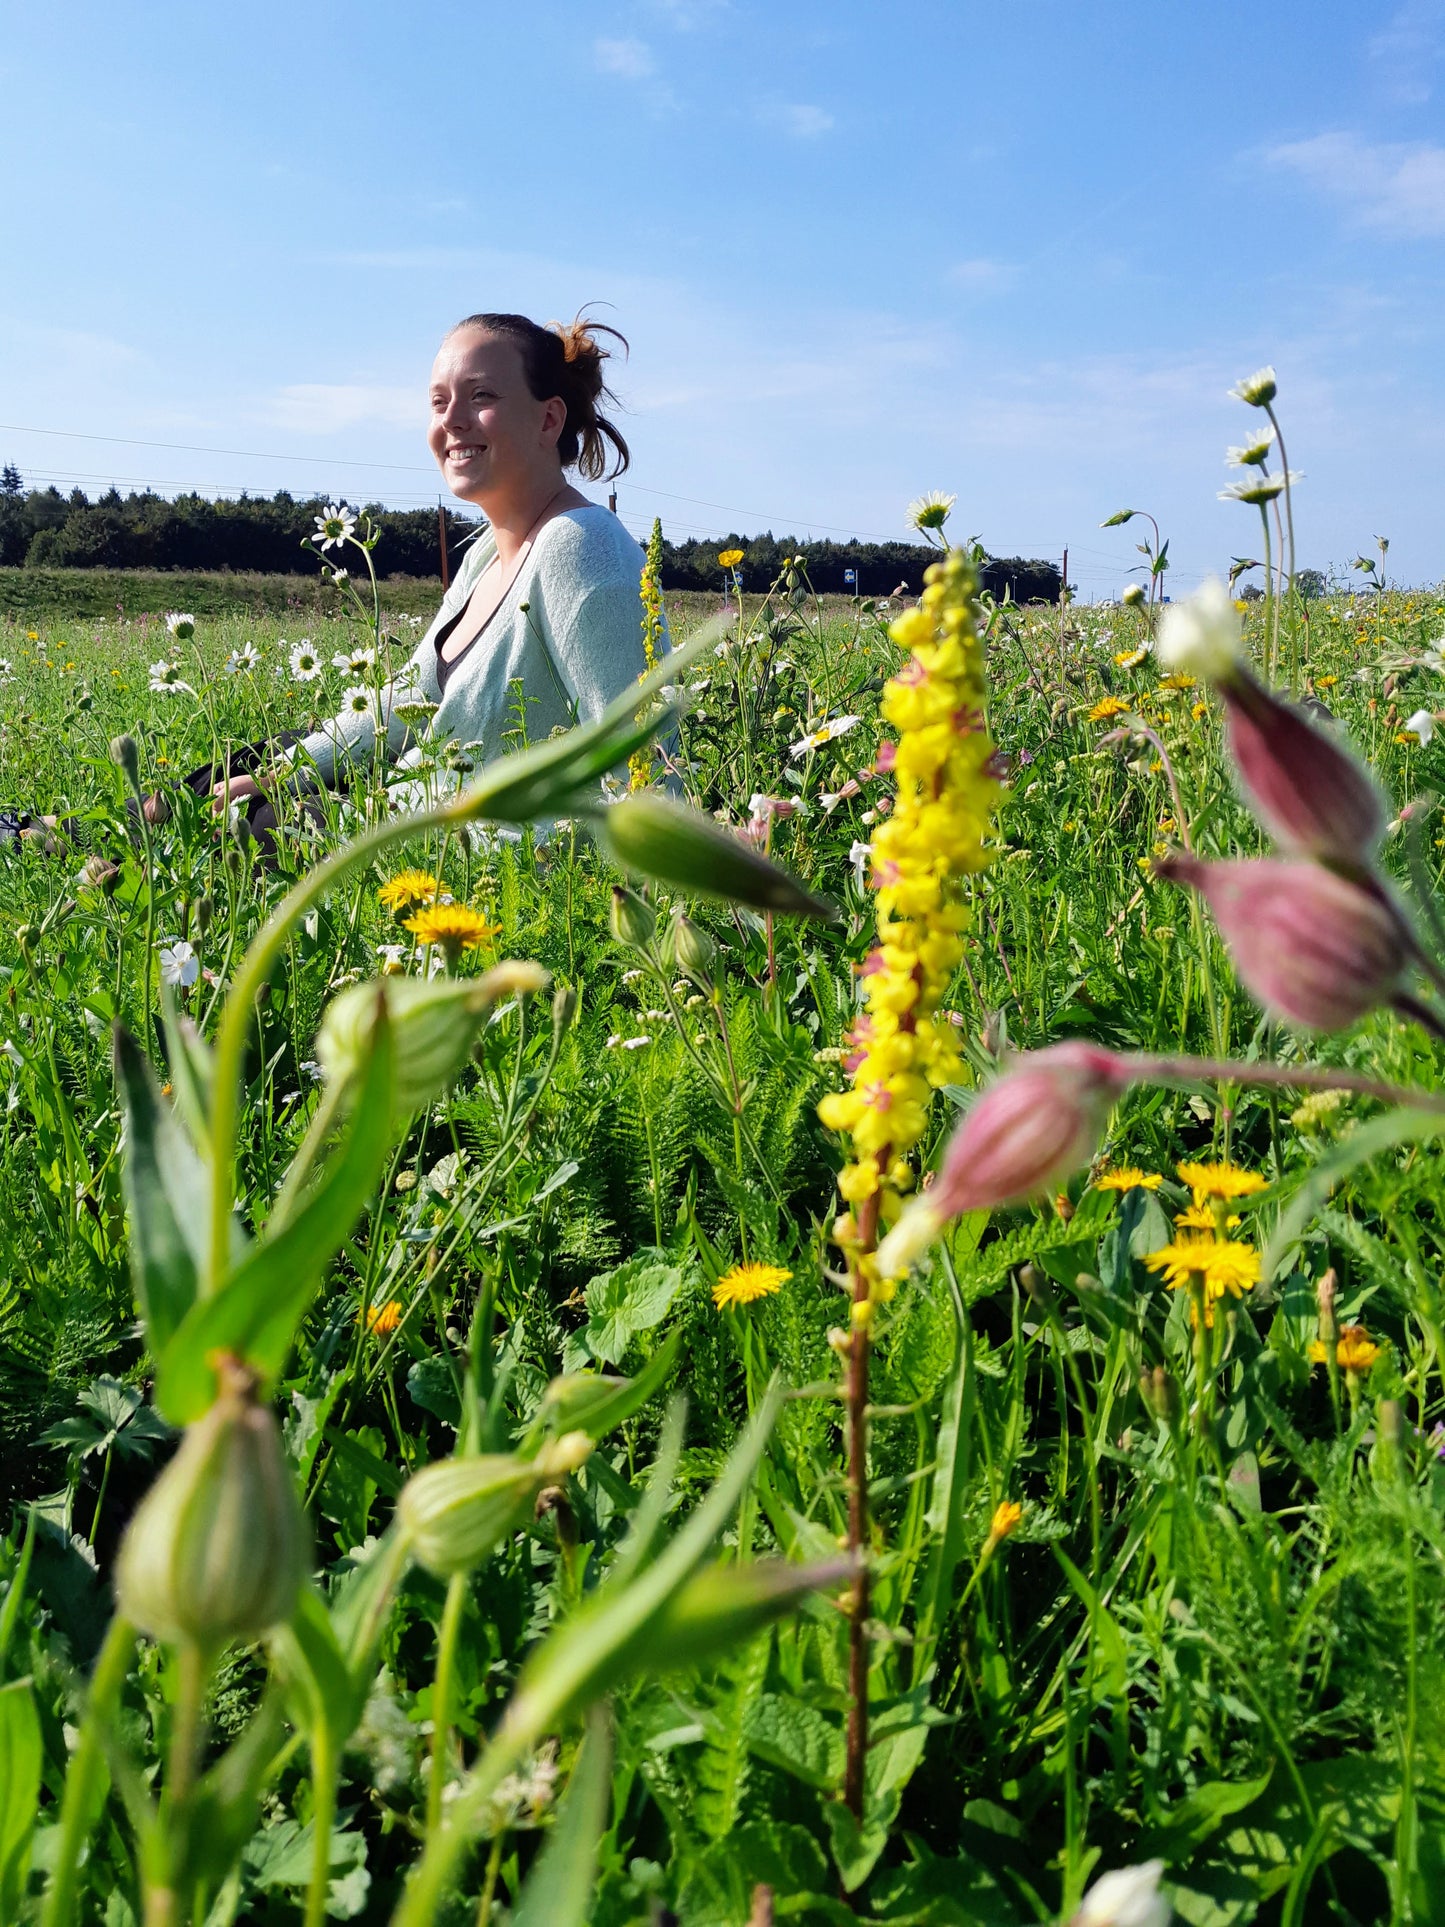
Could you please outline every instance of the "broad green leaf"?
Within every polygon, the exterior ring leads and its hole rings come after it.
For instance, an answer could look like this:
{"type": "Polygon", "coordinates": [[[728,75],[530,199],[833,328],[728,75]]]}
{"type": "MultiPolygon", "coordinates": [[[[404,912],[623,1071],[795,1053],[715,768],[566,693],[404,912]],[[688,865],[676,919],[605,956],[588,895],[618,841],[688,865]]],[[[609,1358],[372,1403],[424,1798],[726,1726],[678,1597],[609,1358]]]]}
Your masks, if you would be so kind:
{"type": "Polygon", "coordinates": [[[42,1752],[41,1729],[29,1679],[20,1679],[0,1688],[0,1918],[10,1922],[19,1918],[32,1834],[37,1816],[42,1752]]]}
{"type": "Polygon", "coordinates": [[[664,1340],[643,1369],[632,1379],[582,1372],[552,1382],[542,1400],[523,1450],[536,1444],[546,1429],[560,1433],[580,1429],[597,1441],[639,1411],[660,1390],[673,1369],[680,1343],[680,1334],[674,1331],[664,1340]]]}
{"type": "Polygon", "coordinates": [[[756,1756],[820,1791],[831,1792],[841,1786],[845,1761],[845,1740],[839,1725],[807,1702],[787,1693],[765,1693],[749,1710],[745,1726],[747,1742],[756,1756]]]}
{"type": "Polygon", "coordinates": [[[158,1361],[156,1402],[175,1423],[191,1423],[208,1409],[215,1396],[215,1374],[207,1359],[218,1350],[241,1355],[268,1380],[280,1373],[329,1260],[345,1241],[376,1186],[389,1147],[393,1068],[390,1030],[383,1017],[376,1022],[374,1047],[342,1144],[328,1157],[319,1179],[279,1233],[257,1244],[214,1297],[194,1305],[158,1361]]]}
{"type": "Polygon", "coordinates": [[[607,1716],[603,1710],[595,1708],[550,1834],[522,1890],[512,1918],[512,1927],[585,1927],[591,1916],[600,1842],[607,1823],[611,1789],[611,1747],[607,1716]]]}
{"type": "Polygon", "coordinates": [[[291,1692],[298,1720],[310,1732],[322,1726],[329,1730],[334,1747],[340,1747],[352,1733],[361,1715],[371,1682],[369,1676],[357,1681],[338,1641],[324,1603],[309,1585],[303,1592],[290,1622],[272,1636],[274,1648],[291,1692]]]}
{"type": "Polygon", "coordinates": [[[656,1327],[668,1313],[684,1276],[679,1266],[661,1262],[656,1251],[643,1251],[610,1272],[595,1277],[586,1288],[588,1322],[582,1337],[589,1353],[600,1362],[620,1364],[634,1338],[656,1327]]]}
{"type": "Polygon", "coordinates": [[[803,1826],[766,1820],[741,1825],[707,1851],[689,1871],[678,1896],[679,1914],[689,1927],[739,1927],[755,1918],[751,1899],[758,1885],[772,1889],[774,1920],[796,1919],[808,1923],[852,1923],[858,1917],[834,1896],[826,1895],[829,1882],[827,1864],[814,1836],[803,1826]]]}

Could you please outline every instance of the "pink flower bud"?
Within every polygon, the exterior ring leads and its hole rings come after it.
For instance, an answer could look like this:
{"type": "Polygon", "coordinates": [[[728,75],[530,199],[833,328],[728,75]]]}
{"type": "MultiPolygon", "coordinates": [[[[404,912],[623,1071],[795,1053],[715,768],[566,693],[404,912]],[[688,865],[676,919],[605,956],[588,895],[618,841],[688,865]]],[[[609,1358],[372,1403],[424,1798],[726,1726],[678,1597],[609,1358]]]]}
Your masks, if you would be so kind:
{"type": "Polygon", "coordinates": [[[1236,663],[1217,685],[1226,707],[1228,739],[1246,798],[1263,826],[1285,852],[1359,869],[1371,866],[1385,831],[1387,814],[1382,796],[1364,766],[1330,732],[1315,725],[1257,681],[1243,665],[1236,663]]]}
{"type": "Polygon", "coordinates": [[[1021,1057],[975,1103],[948,1146],[936,1181],[927,1198],[941,1218],[951,1218],[965,1211],[1012,1204],[1049,1191],[1087,1163],[1095,1152],[1110,1110],[1131,1080],[1129,1071],[1110,1051],[1081,1041],[1069,1041],[1021,1057]]]}
{"type": "Polygon", "coordinates": [[[1182,853],[1159,863],[1158,873],[1170,881],[1195,888],[1204,898],[1229,949],[1240,979],[1269,1013],[1307,1028],[1326,1031],[1342,1029],[1376,1007],[1396,1000],[1416,953],[1415,941],[1402,914],[1379,884],[1357,882],[1315,863],[1273,859],[1207,863],[1182,853]]]}

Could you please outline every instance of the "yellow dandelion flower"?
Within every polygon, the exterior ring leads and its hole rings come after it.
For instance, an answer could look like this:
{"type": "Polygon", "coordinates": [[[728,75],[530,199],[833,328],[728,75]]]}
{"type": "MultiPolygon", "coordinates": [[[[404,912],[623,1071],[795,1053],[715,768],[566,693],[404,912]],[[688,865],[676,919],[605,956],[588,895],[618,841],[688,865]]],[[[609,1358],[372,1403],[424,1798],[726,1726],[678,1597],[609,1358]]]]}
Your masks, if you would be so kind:
{"type": "Polygon", "coordinates": [[[1147,1268],[1164,1276],[1169,1288],[1199,1291],[1211,1302],[1227,1294],[1237,1297],[1257,1283],[1261,1274],[1260,1256],[1253,1246],[1208,1235],[1187,1233],[1144,1259],[1147,1268]]]}
{"type": "MultiPolygon", "coordinates": [[[[1362,1325],[1350,1325],[1341,1329],[1336,1345],[1336,1365],[1348,1373],[1367,1373],[1381,1354],[1381,1348],[1362,1325]]],[[[1326,1358],[1325,1346],[1321,1340],[1313,1340],[1308,1349],[1310,1358],[1316,1363],[1324,1363],[1326,1358]]]]}
{"type": "Polygon", "coordinates": [[[1194,704],[1191,709],[1191,716],[1196,721],[1203,720],[1208,714],[1208,706],[1206,702],[1200,701],[1194,704]]]}
{"type": "Polygon", "coordinates": [[[1330,674],[1314,678],[1314,685],[1317,690],[1329,689],[1335,686],[1339,681],[1338,675],[1330,674]]]}
{"type": "Polygon", "coordinates": [[[1178,1177],[1192,1190],[1196,1204],[1209,1198],[1230,1199],[1254,1194],[1267,1188],[1267,1180],[1259,1173],[1247,1171],[1230,1163],[1209,1163],[1183,1162],[1176,1166],[1178,1177]]]}
{"type": "Polygon", "coordinates": [[[433,902],[441,889],[440,879],[430,873],[415,869],[405,869],[389,879],[378,891],[378,898],[382,905],[400,919],[417,907],[433,902]]]}
{"type": "Polygon", "coordinates": [[[1094,722],[1109,720],[1129,712],[1130,704],[1114,696],[1106,696],[1097,702],[1088,712],[1087,720],[1094,722]]]}
{"type": "Polygon", "coordinates": [[[749,1303],[776,1293],[793,1277],[789,1270],[775,1266],[755,1262],[735,1266],[720,1276],[713,1289],[713,1301],[717,1309],[749,1303]]]}
{"type": "Polygon", "coordinates": [[[402,1320],[403,1308],[398,1300],[389,1300],[384,1303],[368,1307],[365,1312],[365,1320],[368,1331],[379,1336],[387,1336],[397,1330],[402,1320]]]}
{"type": "Polygon", "coordinates": [[[744,560],[744,551],[739,548],[730,548],[719,553],[718,562],[723,569],[730,570],[738,566],[744,560]]]}
{"type": "Polygon", "coordinates": [[[1162,678],[1156,689],[1156,695],[1163,695],[1186,692],[1197,686],[1197,678],[1179,671],[1162,678]]]}
{"type": "Polygon", "coordinates": [[[1098,1190],[1123,1192],[1133,1189],[1156,1191],[1163,1182],[1161,1174],[1146,1171],[1137,1167],[1124,1166],[1104,1171],[1094,1181],[1094,1188],[1098,1190]]]}
{"type": "MultiPolygon", "coordinates": [[[[1176,1214],[1174,1220],[1176,1227],[1203,1230],[1212,1234],[1221,1229],[1217,1207],[1206,1204],[1193,1204],[1176,1214]]],[[[1242,1222],[1238,1213],[1229,1213],[1223,1220],[1224,1228],[1235,1228],[1242,1222]]]]}
{"type": "Polygon", "coordinates": [[[1024,1506],[1017,1501],[1005,1500],[996,1507],[992,1518],[989,1535],[990,1546],[994,1546],[1012,1534],[1022,1520],[1024,1506]]]}
{"type": "Polygon", "coordinates": [[[500,932],[501,926],[489,923],[481,913],[467,905],[434,903],[407,920],[404,927],[424,945],[440,944],[452,964],[464,952],[487,943],[500,932]]]}

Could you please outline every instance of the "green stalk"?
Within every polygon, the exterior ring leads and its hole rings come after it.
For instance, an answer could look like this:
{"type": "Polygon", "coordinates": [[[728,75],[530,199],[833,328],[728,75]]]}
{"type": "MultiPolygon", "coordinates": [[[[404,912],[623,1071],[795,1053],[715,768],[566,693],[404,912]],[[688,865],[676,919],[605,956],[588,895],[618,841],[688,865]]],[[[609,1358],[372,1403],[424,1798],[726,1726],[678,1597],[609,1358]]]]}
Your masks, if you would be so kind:
{"type": "Polygon", "coordinates": [[[312,1865],[305,1906],[304,1927],[325,1927],[330,1879],[331,1839],[335,1814],[338,1775],[333,1736],[328,1722],[324,1718],[318,1722],[311,1739],[314,1835],[312,1865]]]}
{"type": "Polygon", "coordinates": [[[112,1620],[92,1674],[77,1750],[66,1774],[59,1823],[59,1841],[40,1919],[40,1927],[72,1927],[76,1911],[79,1860],[93,1822],[93,1809],[104,1770],[104,1750],[135,1647],[136,1630],[118,1614],[112,1620]]]}
{"type": "Polygon", "coordinates": [[[439,1636],[437,1662],[433,1690],[433,1742],[427,1804],[427,1832],[432,1834],[440,1823],[450,1732],[450,1708],[456,1651],[467,1590],[467,1574],[455,1573],[449,1581],[439,1636]]]}

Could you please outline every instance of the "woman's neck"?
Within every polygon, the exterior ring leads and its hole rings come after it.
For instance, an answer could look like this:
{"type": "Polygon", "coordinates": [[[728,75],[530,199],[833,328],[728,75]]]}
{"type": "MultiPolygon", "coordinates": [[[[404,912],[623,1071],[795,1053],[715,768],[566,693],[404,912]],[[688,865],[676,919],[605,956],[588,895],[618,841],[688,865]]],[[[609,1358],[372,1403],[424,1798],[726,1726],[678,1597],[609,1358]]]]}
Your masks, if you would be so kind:
{"type": "Polygon", "coordinates": [[[539,527],[552,514],[567,508],[585,505],[586,499],[565,480],[559,470],[536,478],[524,487],[508,491],[505,496],[477,500],[477,504],[488,518],[502,568],[510,568],[539,527]]]}

